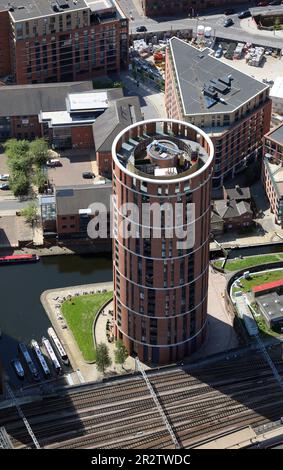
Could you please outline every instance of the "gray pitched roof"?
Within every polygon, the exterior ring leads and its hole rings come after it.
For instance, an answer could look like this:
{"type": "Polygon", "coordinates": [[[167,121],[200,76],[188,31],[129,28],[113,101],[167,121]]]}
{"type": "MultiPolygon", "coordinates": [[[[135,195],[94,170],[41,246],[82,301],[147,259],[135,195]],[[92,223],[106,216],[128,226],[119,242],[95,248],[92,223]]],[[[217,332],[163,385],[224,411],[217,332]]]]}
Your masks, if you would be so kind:
{"type": "Polygon", "coordinates": [[[246,187],[242,187],[236,186],[235,188],[231,188],[229,189],[225,188],[225,190],[229,199],[232,200],[232,199],[236,200],[240,200],[249,199],[251,198],[250,188],[246,187]]]}
{"type": "Polygon", "coordinates": [[[0,87],[0,116],[27,116],[38,115],[42,109],[44,112],[59,111],[66,109],[66,98],[69,93],[73,93],[89,91],[93,90],[92,81],[84,81],[82,82],[54,83],[50,84],[16,85],[6,86],[0,87]]]}
{"type": "Polygon", "coordinates": [[[110,211],[110,198],[112,194],[112,183],[105,183],[103,184],[79,185],[70,187],[68,186],[64,186],[56,187],[55,192],[57,212],[58,215],[73,215],[78,214],[80,209],[86,209],[94,203],[100,203],[104,204],[108,212],[110,211]]]}
{"type": "Polygon", "coordinates": [[[216,200],[215,203],[215,210],[219,215],[222,219],[226,219],[235,218],[240,216],[246,213],[251,213],[252,215],[252,212],[250,208],[250,204],[244,201],[242,201],[238,203],[234,200],[230,200],[228,204],[226,200],[216,200]]]}
{"type": "Polygon", "coordinates": [[[135,96],[124,97],[112,102],[109,108],[100,116],[97,119],[93,125],[93,132],[96,150],[102,152],[110,152],[115,138],[120,132],[128,126],[134,123],[142,120],[142,116],[140,107],[139,98],[135,96]]]}

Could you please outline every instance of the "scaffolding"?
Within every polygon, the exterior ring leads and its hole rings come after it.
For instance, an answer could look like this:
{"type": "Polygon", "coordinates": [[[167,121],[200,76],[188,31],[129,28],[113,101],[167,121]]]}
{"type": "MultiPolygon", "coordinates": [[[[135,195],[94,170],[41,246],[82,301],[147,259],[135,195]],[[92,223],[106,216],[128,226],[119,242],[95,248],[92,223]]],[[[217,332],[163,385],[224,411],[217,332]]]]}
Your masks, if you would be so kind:
{"type": "Polygon", "coordinates": [[[147,376],[143,369],[141,364],[138,358],[136,356],[135,360],[137,368],[142,375],[143,379],[144,379],[156,406],[163,421],[163,422],[167,429],[175,446],[176,449],[180,449],[180,445],[176,436],[167,418],[160,403],[156,394],[147,376]]]}

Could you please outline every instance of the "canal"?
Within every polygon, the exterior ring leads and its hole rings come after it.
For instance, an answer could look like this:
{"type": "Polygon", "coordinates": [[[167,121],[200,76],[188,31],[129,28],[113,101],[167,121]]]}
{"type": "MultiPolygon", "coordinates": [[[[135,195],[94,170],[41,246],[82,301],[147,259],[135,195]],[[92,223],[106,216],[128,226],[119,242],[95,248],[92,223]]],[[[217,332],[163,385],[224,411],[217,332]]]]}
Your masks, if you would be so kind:
{"type": "Polygon", "coordinates": [[[47,334],[47,329],[51,324],[41,304],[40,297],[44,290],[112,280],[112,255],[100,255],[74,255],[42,257],[39,262],[30,264],[4,265],[0,266],[0,328],[2,335],[0,342],[0,358],[4,365],[5,370],[15,387],[20,382],[11,366],[11,360],[17,356],[17,347],[19,342],[23,342],[29,345],[31,339],[36,339],[41,344],[41,337],[47,334]]]}

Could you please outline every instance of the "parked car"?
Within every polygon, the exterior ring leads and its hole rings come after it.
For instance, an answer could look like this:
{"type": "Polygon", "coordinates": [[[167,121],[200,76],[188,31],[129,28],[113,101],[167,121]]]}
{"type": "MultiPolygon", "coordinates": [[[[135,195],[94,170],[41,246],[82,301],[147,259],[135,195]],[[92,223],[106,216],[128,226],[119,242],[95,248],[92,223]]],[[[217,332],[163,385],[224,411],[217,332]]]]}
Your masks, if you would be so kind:
{"type": "Polygon", "coordinates": [[[223,51],[222,47],[220,48],[219,46],[215,53],[215,57],[218,58],[220,58],[222,55],[223,51]]]}
{"type": "Polygon", "coordinates": [[[281,4],[281,0],[274,0],[268,3],[270,6],[276,5],[280,5],[281,4]]]}
{"type": "Polygon", "coordinates": [[[238,16],[239,19],[247,18],[251,16],[251,12],[248,10],[244,11],[242,11],[238,16]]]}
{"type": "Polygon", "coordinates": [[[0,174],[0,180],[3,181],[8,181],[9,180],[9,176],[11,175],[7,174],[0,174]]]}
{"type": "Polygon", "coordinates": [[[266,6],[270,3],[267,1],[261,1],[257,3],[257,6],[266,6]]]}
{"type": "Polygon", "coordinates": [[[53,167],[62,166],[62,164],[60,160],[58,159],[51,159],[47,161],[46,165],[50,167],[53,167]]]}
{"type": "Polygon", "coordinates": [[[224,27],[228,27],[234,24],[233,20],[231,18],[227,18],[224,23],[224,27]]]}
{"type": "Polygon", "coordinates": [[[235,10],[232,8],[230,8],[224,11],[225,16],[226,15],[230,15],[235,13],[235,10]]]}
{"type": "Polygon", "coordinates": [[[87,179],[91,179],[95,177],[95,174],[92,172],[83,172],[82,175],[83,178],[87,179]]]}
{"type": "Polygon", "coordinates": [[[136,32],[146,32],[147,30],[146,26],[142,25],[140,27],[139,25],[136,29],[136,32]]]}
{"type": "Polygon", "coordinates": [[[0,186],[0,190],[9,190],[9,184],[7,183],[1,183],[0,186]]]}

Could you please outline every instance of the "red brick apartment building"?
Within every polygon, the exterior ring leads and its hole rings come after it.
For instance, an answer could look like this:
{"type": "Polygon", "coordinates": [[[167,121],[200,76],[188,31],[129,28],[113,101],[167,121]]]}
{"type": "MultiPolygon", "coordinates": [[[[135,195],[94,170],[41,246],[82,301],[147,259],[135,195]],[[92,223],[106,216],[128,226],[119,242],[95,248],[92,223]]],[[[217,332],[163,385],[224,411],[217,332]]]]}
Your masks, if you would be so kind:
{"type": "Polygon", "coordinates": [[[118,135],[113,144],[113,234],[114,312],[116,337],[122,339],[130,354],[137,354],[141,361],[156,364],[163,364],[179,360],[190,354],[200,347],[205,338],[207,322],[207,303],[212,168],[214,151],[212,142],[204,132],[188,123],[165,119],[137,123],[128,127],[118,135]],[[161,210],[161,234],[157,237],[152,234],[157,225],[149,213],[144,217],[144,203],[156,203],[161,210]],[[182,221],[177,217],[173,223],[167,223],[165,217],[165,206],[168,202],[176,217],[177,205],[182,206],[184,214],[182,221]],[[195,229],[195,236],[190,232],[188,236],[189,245],[182,245],[176,229],[180,224],[186,230],[189,226],[195,229]],[[139,218],[133,221],[133,213],[124,212],[123,203],[135,203],[139,218]],[[123,223],[134,227],[135,236],[124,236],[119,229],[123,223]],[[189,203],[195,204],[195,213],[187,216],[186,209],[189,203]],[[172,233],[165,233],[165,227],[172,227],[172,233]],[[149,234],[143,233],[145,228],[149,230],[149,234]]]}
{"type": "Polygon", "coordinates": [[[244,170],[246,166],[260,155],[262,148],[262,138],[270,129],[271,110],[272,104],[269,94],[269,86],[262,83],[213,57],[211,49],[200,50],[178,38],[171,38],[166,54],[166,68],[165,101],[168,118],[183,120],[196,125],[203,129],[212,139],[215,149],[213,188],[219,188],[223,186],[223,180],[228,177],[232,177],[239,172],[244,170]]]}
{"type": "Polygon", "coordinates": [[[119,73],[120,69],[128,65],[128,20],[115,0],[13,0],[9,2],[5,0],[0,0],[0,77],[5,77],[18,84],[27,84],[83,80],[112,73],[119,73]]]}
{"type": "Polygon", "coordinates": [[[275,214],[275,222],[283,228],[283,124],[282,124],[274,128],[264,136],[264,154],[262,170],[262,179],[267,197],[270,204],[271,212],[275,214]]]}
{"type": "MultiPolygon", "coordinates": [[[[232,5],[239,5],[244,3],[243,0],[176,0],[140,0],[143,10],[146,16],[166,16],[182,14],[196,16],[198,13],[207,8],[219,7],[223,6],[223,8],[228,7],[232,5]]],[[[255,2],[254,1],[250,1],[251,6],[254,6],[255,2]]]]}

